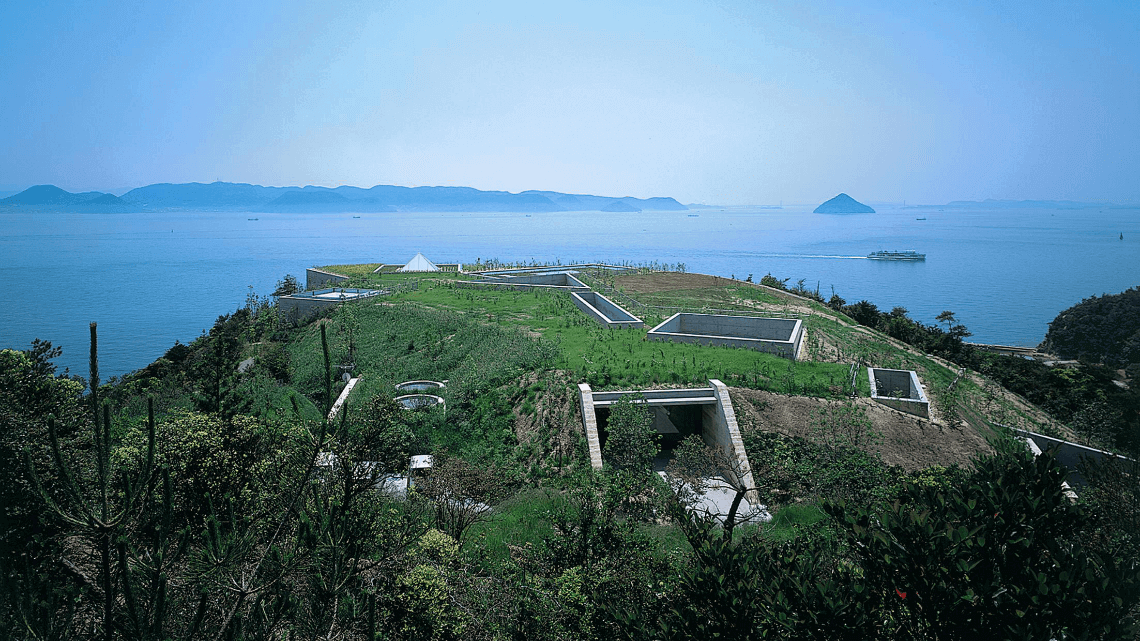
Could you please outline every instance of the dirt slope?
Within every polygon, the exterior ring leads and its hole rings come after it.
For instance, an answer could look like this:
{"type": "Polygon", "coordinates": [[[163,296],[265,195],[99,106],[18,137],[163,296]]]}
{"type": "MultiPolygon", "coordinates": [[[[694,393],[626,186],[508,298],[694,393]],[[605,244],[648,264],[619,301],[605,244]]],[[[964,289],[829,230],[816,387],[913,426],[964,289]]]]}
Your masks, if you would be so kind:
{"type": "MultiPolygon", "coordinates": [[[[866,448],[868,452],[878,454],[883,462],[910,470],[922,469],[935,465],[970,465],[971,457],[992,450],[984,438],[972,427],[939,425],[886,407],[867,399],[862,398],[852,400],[870,422],[879,442],[866,448]]],[[[763,391],[730,387],[730,393],[741,431],[760,430],[819,441],[825,437],[814,425],[821,423],[820,416],[839,406],[842,402],[806,397],[785,396],[763,391]]]]}

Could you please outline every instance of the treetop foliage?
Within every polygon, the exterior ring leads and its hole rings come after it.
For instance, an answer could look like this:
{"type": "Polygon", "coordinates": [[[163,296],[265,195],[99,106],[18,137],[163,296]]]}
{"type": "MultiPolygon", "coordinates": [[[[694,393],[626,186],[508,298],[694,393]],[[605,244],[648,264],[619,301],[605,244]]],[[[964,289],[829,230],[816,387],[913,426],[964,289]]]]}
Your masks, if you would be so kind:
{"type": "Polygon", "coordinates": [[[1101,362],[1112,367],[1121,368],[1133,363],[1140,363],[1140,287],[1135,287],[1118,294],[1091,297],[1061,312],[1050,324],[1042,348],[1064,358],[1096,363],[1101,362]]]}

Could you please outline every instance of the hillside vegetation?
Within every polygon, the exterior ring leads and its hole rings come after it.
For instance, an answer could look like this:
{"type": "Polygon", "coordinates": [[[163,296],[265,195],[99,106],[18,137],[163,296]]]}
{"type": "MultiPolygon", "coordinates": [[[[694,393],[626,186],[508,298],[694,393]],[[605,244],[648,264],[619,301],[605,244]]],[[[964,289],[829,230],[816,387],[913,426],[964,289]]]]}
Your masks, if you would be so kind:
{"type": "Polygon", "coordinates": [[[1103,363],[1116,368],[1125,368],[1134,364],[1140,364],[1140,286],[1118,294],[1091,297],[1061,312],[1050,324],[1042,348],[1064,358],[1103,363]]]}
{"type": "Polygon", "coordinates": [[[89,383],[55,374],[50,344],[0,351],[0,502],[0,638],[111,639],[650,639],[725,638],[826,639],[1131,638],[1140,609],[1140,492],[1133,467],[1105,468],[1075,505],[1060,492],[1064,472],[1051,456],[1030,456],[1001,425],[1063,430],[1048,413],[977,372],[961,371],[963,328],[933,329],[859,303],[829,305],[803,291],[701,275],[643,270],[583,273],[585,281],[652,325],[680,310],[793,315],[804,320],[806,355],[799,362],[747,350],[648,342],[644,330],[604,330],[573,306],[565,294],[463,288],[461,274],[373,274],[374,266],[335,266],[353,285],[384,289],[389,294],[344,304],[299,326],[280,323],[273,300],[253,297],[189,345],[177,344],[148,368],[105,383],[99,380],[97,332],[93,325],[89,383]],[[761,500],[775,517],[770,523],[711,519],[695,507],[708,475],[724,471],[724,460],[696,439],[683,442],[664,478],[649,467],[658,446],[646,407],[630,402],[611,413],[604,469],[592,469],[577,403],[577,383],[612,389],[707,385],[709,377],[729,384],[761,500]],[[871,402],[864,366],[915,369],[932,399],[935,421],[922,421],[871,402]],[[408,411],[394,401],[396,383],[422,379],[444,382],[445,407],[408,411]],[[359,379],[346,405],[332,422],[323,418],[344,386],[342,372],[359,379]],[[408,459],[417,453],[434,455],[434,468],[408,483],[408,459]]]}

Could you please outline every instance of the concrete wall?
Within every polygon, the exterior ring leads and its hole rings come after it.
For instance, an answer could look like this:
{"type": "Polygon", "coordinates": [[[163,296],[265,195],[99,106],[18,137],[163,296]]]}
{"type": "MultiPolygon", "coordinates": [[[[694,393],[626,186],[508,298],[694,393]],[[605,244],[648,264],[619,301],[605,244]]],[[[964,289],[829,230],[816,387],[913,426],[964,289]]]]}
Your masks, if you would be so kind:
{"type": "MultiPolygon", "coordinates": [[[[735,415],[727,387],[718,379],[711,379],[710,383],[719,402],[714,406],[706,406],[704,411],[705,415],[702,437],[707,445],[720,448],[735,460],[740,476],[728,479],[739,487],[752,488],[745,495],[748,501],[754,505],[759,504],[759,496],[735,415]]],[[[729,471],[726,471],[726,476],[736,476],[729,471]]]]}
{"type": "Polygon", "coordinates": [[[638,328],[644,327],[644,322],[631,314],[605,297],[593,291],[586,292],[571,292],[571,299],[577,307],[589,316],[593,318],[604,326],[623,328],[627,327],[638,328]]]}
{"type": "Polygon", "coordinates": [[[521,291],[529,291],[535,289],[540,289],[570,293],[575,292],[582,292],[589,291],[589,288],[584,286],[579,287],[548,285],[525,283],[512,282],[508,280],[489,280],[471,281],[457,280],[452,283],[454,287],[467,288],[482,288],[507,289],[521,291]]]}
{"type": "Polygon", "coordinates": [[[327,417],[328,422],[334,420],[339,413],[355,386],[361,378],[357,377],[350,379],[334,403],[327,417]]]}
{"type": "Polygon", "coordinates": [[[433,409],[446,410],[446,402],[442,397],[430,394],[405,394],[407,395],[398,396],[393,400],[407,409],[433,409]]]}
{"type": "Polygon", "coordinates": [[[300,322],[317,314],[322,311],[336,306],[340,302],[311,298],[299,298],[287,296],[278,298],[278,307],[279,317],[290,322],[300,322]]]}
{"type": "Polygon", "coordinates": [[[587,269],[594,269],[612,271],[632,271],[638,268],[598,263],[578,263],[566,265],[547,265],[530,267],[495,269],[478,270],[469,272],[486,276],[496,275],[501,276],[507,276],[523,274],[537,274],[561,272],[575,273],[587,269]]]}
{"type": "Polygon", "coordinates": [[[280,319],[291,322],[300,322],[327,309],[333,308],[341,303],[376,296],[384,292],[380,290],[355,290],[351,289],[343,290],[346,294],[346,299],[322,297],[318,294],[336,291],[337,290],[320,290],[288,296],[283,296],[278,299],[278,313],[280,319]]]}
{"type": "Polygon", "coordinates": [[[599,470],[603,469],[603,464],[600,440],[597,423],[592,390],[588,384],[583,383],[578,385],[580,393],[580,406],[584,431],[587,438],[590,460],[593,469],[599,470]]]}
{"type": "MultiPolygon", "coordinates": [[[[593,392],[589,384],[579,384],[580,401],[584,428],[589,446],[591,466],[595,469],[603,469],[602,451],[594,404],[610,404],[626,394],[642,394],[655,411],[655,427],[660,431],[669,429],[661,419],[661,410],[671,405],[700,404],[704,406],[701,431],[702,439],[708,446],[721,449],[735,462],[740,474],[740,478],[729,478],[734,483],[751,489],[756,486],[727,388],[720,380],[709,380],[710,388],[680,390],[655,390],[612,392],[593,392]]],[[[745,496],[751,504],[759,504],[758,492],[753,488],[745,496]]],[[[732,471],[725,471],[727,476],[733,476],[732,471]]]]}
{"type": "Polygon", "coordinates": [[[873,384],[872,388],[881,396],[901,397],[918,400],[923,397],[921,388],[917,381],[916,372],[905,370],[897,370],[874,368],[867,368],[873,384]]]}
{"type": "Polygon", "coordinates": [[[337,284],[349,280],[348,276],[333,273],[309,267],[306,271],[306,289],[315,289],[323,287],[329,284],[337,284]]]}
{"type": "Polygon", "coordinates": [[[412,392],[423,392],[440,390],[446,388],[446,384],[437,381],[419,380],[413,381],[406,381],[395,385],[395,389],[399,392],[407,393],[412,392]]]}
{"type": "Polygon", "coordinates": [[[695,404],[713,404],[717,402],[710,388],[691,388],[687,389],[669,389],[592,392],[594,406],[607,406],[626,396],[637,395],[644,399],[646,403],[652,406],[663,405],[669,406],[695,404]]]}
{"type": "Polygon", "coordinates": [[[790,341],[801,321],[790,319],[762,318],[755,317],[702,314],[682,314],[677,315],[675,329],[665,329],[681,333],[702,334],[779,341],[790,341]]]}
{"type": "Polygon", "coordinates": [[[1044,451],[1052,447],[1057,447],[1057,461],[1070,472],[1068,480],[1071,485],[1079,489],[1087,486],[1087,482],[1079,472],[1079,466],[1083,460],[1098,463],[1111,458],[1127,460],[1127,458],[1113,453],[1081,445],[1071,442],[1024,430],[1013,428],[1014,433],[1032,440],[1040,450],[1044,451]]]}
{"type": "Polygon", "coordinates": [[[648,340],[731,346],[771,353],[787,358],[795,359],[799,353],[803,335],[802,320],[685,313],[677,313],[647,333],[648,340]]]}
{"type": "Polygon", "coordinates": [[[508,282],[517,283],[522,283],[534,285],[545,285],[587,289],[589,288],[572,275],[565,272],[557,272],[555,273],[512,275],[502,275],[498,277],[508,282]]]}
{"type": "Polygon", "coordinates": [[[907,413],[924,418],[930,419],[929,404],[915,371],[905,370],[894,370],[868,367],[867,372],[873,400],[879,403],[907,413]],[[893,395],[901,392],[901,396],[893,395]]]}

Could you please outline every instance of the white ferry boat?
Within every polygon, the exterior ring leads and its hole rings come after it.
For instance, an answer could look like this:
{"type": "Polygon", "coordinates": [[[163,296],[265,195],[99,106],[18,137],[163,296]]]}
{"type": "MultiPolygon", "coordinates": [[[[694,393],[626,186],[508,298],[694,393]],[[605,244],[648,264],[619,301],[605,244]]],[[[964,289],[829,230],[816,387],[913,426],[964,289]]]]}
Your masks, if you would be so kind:
{"type": "Polygon", "coordinates": [[[920,261],[924,261],[926,256],[913,250],[893,251],[885,251],[881,250],[873,252],[867,256],[868,259],[881,260],[897,260],[920,261]]]}

